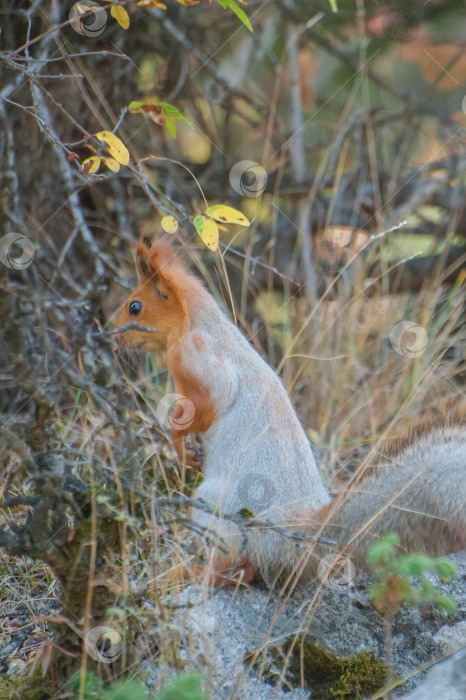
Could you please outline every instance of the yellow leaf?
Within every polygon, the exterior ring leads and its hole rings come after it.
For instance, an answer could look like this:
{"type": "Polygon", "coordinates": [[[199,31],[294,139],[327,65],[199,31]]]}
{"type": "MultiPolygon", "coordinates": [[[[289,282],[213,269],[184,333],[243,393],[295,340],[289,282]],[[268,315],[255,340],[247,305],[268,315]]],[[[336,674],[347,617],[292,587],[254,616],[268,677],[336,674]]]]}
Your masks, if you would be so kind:
{"type": "Polygon", "coordinates": [[[194,225],[201,239],[210,250],[214,252],[217,250],[219,238],[219,232],[216,223],[211,219],[203,215],[197,215],[193,221],[194,225]]]}
{"type": "Polygon", "coordinates": [[[188,7],[197,5],[198,3],[199,5],[200,0],[177,0],[178,3],[184,6],[188,6],[188,7]]]}
{"type": "Polygon", "coordinates": [[[163,229],[166,233],[171,234],[175,233],[178,229],[178,223],[174,216],[169,215],[164,217],[163,217],[161,221],[161,225],[163,229]]]}
{"type": "Polygon", "coordinates": [[[121,140],[110,131],[101,131],[96,134],[97,139],[105,144],[108,151],[113,158],[119,163],[123,165],[128,165],[129,161],[129,152],[121,140]]]}
{"type": "Polygon", "coordinates": [[[109,169],[113,172],[119,172],[120,168],[120,165],[115,159],[102,156],[102,160],[107,167],[109,169]]]}
{"type": "Polygon", "coordinates": [[[141,0],[136,4],[139,6],[143,6],[147,8],[157,8],[165,10],[167,9],[167,7],[165,3],[160,1],[161,0],[141,0]]]}
{"type": "Polygon", "coordinates": [[[92,156],[82,161],[82,165],[84,169],[84,173],[87,175],[97,172],[99,168],[101,163],[101,159],[97,156],[92,156]]]}
{"type": "Polygon", "coordinates": [[[127,11],[124,7],[120,6],[111,6],[110,13],[123,29],[127,30],[130,24],[130,19],[127,11]]]}
{"type": "Polygon", "coordinates": [[[243,226],[249,226],[250,223],[246,216],[241,212],[229,206],[220,204],[209,207],[206,211],[205,214],[215,220],[224,223],[237,224],[243,226]]]}

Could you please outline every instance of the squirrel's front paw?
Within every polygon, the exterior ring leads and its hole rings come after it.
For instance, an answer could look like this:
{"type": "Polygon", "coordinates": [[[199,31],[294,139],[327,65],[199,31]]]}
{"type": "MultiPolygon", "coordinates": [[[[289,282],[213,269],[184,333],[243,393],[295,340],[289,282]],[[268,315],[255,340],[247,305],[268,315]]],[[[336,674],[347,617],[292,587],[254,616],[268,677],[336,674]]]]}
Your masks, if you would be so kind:
{"type": "Polygon", "coordinates": [[[201,471],[203,466],[203,453],[202,448],[195,451],[193,450],[186,450],[185,457],[184,461],[186,465],[197,470],[197,471],[201,471]]]}
{"type": "Polygon", "coordinates": [[[202,444],[196,435],[192,434],[187,437],[186,441],[185,458],[184,460],[187,465],[199,471],[203,468],[203,449],[202,444]]]}
{"type": "Polygon", "coordinates": [[[172,430],[173,444],[178,454],[179,458],[182,463],[199,471],[202,469],[203,463],[203,454],[202,445],[199,439],[193,434],[186,437],[186,445],[182,435],[183,434],[174,434],[172,430]]]}

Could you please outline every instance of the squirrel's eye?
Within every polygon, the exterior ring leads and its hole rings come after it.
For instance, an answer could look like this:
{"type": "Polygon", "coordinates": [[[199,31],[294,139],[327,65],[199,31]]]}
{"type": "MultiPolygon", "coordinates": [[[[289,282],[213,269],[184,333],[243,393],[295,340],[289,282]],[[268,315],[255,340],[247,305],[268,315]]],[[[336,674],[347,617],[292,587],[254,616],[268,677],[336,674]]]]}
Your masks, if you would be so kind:
{"type": "Polygon", "coordinates": [[[129,313],[131,316],[135,316],[139,314],[141,312],[142,308],[142,303],[138,301],[134,301],[130,303],[129,308],[129,313]]]}

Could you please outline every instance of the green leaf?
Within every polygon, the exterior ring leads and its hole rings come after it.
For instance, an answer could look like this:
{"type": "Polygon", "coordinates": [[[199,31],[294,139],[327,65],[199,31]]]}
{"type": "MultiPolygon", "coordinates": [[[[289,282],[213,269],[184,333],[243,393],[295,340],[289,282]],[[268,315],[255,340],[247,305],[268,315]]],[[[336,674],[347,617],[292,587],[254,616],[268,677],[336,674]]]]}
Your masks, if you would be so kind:
{"type": "Polygon", "coordinates": [[[201,684],[202,676],[198,674],[183,674],[174,679],[170,686],[164,689],[156,696],[158,700],[208,700],[201,688],[201,684]]]}
{"type": "Polygon", "coordinates": [[[439,559],[434,562],[436,571],[440,577],[444,578],[446,581],[450,581],[453,577],[456,572],[456,565],[452,562],[446,559],[439,559]]]}
{"type": "Polygon", "coordinates": [[[167,118],[170,117],[177,119],[181,121],[188,126],[193,129],[194,127],[192,123],[180,112],[178,108],[170,104],[165,102],[161,102],[160,105],[164,114],[167,118]]]}
{"type": "Polygon", "coordinates": [[[337,1],[338,0],[329,0],[329,3],[331,7],[333,13],[334,11],[334,13],[338,12],[337,1]]]}
{"type": "Polygon", "coordinates": [[[378,570],[388,567],[393,564],[395,546],[399,544],[399,536],[395,533],[389,533],[381,538],[378,542],[374,543],[369,549],[367,555],[367,561],[373,569],[378,570]]]}
{"type": "Polygon", "coordinates": [[[128,109],[130,113],[144,113],[144,109],[142,109],[143,103],[142,101],[131,101],[129,105],[128,104],[128,109]]]}
{"type": "Polygon", "coordinates": [[[173,138],[176,138],[176,125],[174,120],[171,116],[165,115],[166,121],[165,125],[167,129],[173,138]]]}
{"type": "Polygon", "coordinates": [[[432,559],[425,555],[418,553],[413,553],[402,557],[399,561],[398,572],[403,575],[411,575],[419,578],[424,572],[432,568],[432,559]]]}
{"type": "Polygon", "coordinates": [[[386,585],[379,582],[374,582],[369,589],[369,598],[372,600],[380,601],[384,600],[387,590],[386,585]]]}
{"type": "Polygon", "coordinates": [[[416,593],[411,584],[409,580],[402,577],[398,579],[396,588],[399,595],[405,601],[409,602],[415,599],[416,593]]]}
{"type": "Polygon", "coordinates": [[[247,28],[253,34],[253,29],[248,17],[242,9],[232,0],[215,0],[223,9],[230,9],[247,28]]]}
{"type": "Polygon", "coordinates": [[[437,608],[444,611],[448,613],[454,612],[457,606],[455,602],[448,596],[436,595],[433,601],[437,608]]]}
{"type": "Polygon", "coordinates": [[[431,600],[433,596],[434,592],[434,586],[431,581],[430,582],[427,578],[423,577],[421,581],[421,584],[422,592],[424,596],[427,600],[431,600]]]}

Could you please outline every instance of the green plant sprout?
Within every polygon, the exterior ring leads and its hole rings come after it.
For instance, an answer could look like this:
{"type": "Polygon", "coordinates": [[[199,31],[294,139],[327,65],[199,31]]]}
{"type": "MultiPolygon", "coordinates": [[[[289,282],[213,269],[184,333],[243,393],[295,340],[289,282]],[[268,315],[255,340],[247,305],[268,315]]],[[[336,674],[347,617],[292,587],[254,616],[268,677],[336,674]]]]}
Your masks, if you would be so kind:
{"type": "Polygon", "coordinates": [[[456,566],[447,559],[443,558],[434,559],[422,553],[412,553],[401,556],[396,551],[400,543],[399,536],[393,532],[384,536],[369,548],[367,555],[367,562],[379,580],[372,584],[369,591],[369,596],[377,609],[384,617],[385,642],[388,671],[388,682],[392,683],[392,623],[393,615],[402,605],[409,606],[417,606],[424,602],[431,602],[439,609],[449,613],[455,610],[455,603],[450,597],[437,593],[435,586],[425,575],[428,571],[437,573],[443,582],[450,582],[456,571],[456,566]]]}

